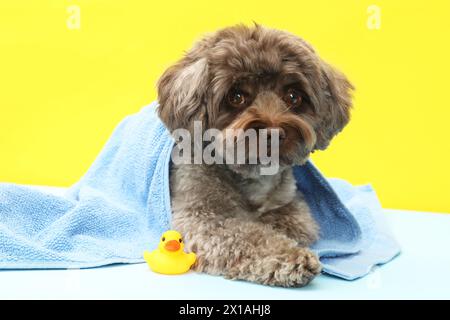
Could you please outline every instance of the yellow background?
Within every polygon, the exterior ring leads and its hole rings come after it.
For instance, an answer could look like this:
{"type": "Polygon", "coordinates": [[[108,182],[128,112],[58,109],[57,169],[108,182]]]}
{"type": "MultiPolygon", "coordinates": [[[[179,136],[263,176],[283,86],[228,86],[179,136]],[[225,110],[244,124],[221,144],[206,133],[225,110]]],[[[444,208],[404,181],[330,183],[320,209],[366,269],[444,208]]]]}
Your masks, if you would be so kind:
{"type": "Polygon", "coordinates": [[[115,126],[125,115],[135,112],[155,98],[155,83],[159,75],[203,34],[221,27],[242,22],[248,24],[254,21],[267,26],[288,30],[301,36],[313,44],[322,56],[347,74],[357,88],[352,122],[327,151],[314,156],[315,161],[326,175],[342,177],[356,184],[371,183],[375,187],[384,207],[420,210],[450,212],[449,96],[450,92],[450,1],[357,0],[227,1],[125,1],[97,0],[11,1],[1,0],[0,9],[0,181],[35,184],[67,186],[75,182],[88,168],[115,126]],[[367,7],[375,3],[381,10],[381,29],[369,30],[367,7]],[[68,8],[71,4],[80,7],[80,29],[74,29],[68,8]]]}

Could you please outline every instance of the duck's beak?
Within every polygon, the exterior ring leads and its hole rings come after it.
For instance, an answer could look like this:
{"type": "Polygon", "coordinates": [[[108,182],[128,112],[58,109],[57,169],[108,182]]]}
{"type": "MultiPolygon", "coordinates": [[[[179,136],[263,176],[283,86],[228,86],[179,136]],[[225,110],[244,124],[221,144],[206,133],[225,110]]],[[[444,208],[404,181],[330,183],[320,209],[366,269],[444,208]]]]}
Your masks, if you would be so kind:
{"type": "Polygon", "coordinates": [[[166,250],[174,252],[179,250],[180,248],[180,243],[176,240],[171,240],[167,242],[164,247],[166,250]]]}

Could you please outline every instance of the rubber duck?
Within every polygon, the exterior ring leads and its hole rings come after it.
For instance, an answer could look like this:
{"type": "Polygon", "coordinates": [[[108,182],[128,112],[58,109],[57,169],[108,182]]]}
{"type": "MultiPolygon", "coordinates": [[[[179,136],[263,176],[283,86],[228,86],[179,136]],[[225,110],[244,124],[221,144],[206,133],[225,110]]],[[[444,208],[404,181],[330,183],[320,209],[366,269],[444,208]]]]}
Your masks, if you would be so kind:
{"type": "Polygon", "coordinates": [[[186,273],[195,262],[196,261],[196,257],[195,253],[184,253],[184,243],[181,234],[174,230],[169,230],[164,233],[161,238],[157,249],[150,252],[145,250],[144,254],[144,258],[152,271],[163,274],[179,274],[186,273]]]}

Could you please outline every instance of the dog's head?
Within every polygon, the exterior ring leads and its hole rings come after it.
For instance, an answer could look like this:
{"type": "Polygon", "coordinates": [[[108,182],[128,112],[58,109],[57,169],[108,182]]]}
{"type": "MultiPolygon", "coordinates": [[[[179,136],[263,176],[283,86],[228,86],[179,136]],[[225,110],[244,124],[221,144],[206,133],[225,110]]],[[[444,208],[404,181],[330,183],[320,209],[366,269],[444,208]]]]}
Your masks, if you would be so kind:
{"type": "Polygon", "coordinates": [[[224,130],[228,128],[239,129],[249,129],[278,128],[280,133],[280,160],[289,165],[303,163],[312,151],[326,148],[331,140],[349,122],[349,110],[351,106],[351,92],[353,88],[344,75],[319,58],[313,48],[303,40],[289,33],[256,25],[255,27],[237,26],[224,29],[206,37],[195,45],[179,62],[167,69],[158,82],[159,116],[170,131],[179,128],[191,129],[194,121],[202,121],[203,129],[214,128],[224,130]]]}

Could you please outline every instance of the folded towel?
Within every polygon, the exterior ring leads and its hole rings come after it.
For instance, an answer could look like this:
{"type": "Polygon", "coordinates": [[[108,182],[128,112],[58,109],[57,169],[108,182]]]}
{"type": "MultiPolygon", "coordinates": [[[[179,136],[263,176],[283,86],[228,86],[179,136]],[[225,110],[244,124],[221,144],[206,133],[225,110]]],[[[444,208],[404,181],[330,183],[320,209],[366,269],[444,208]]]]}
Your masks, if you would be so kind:
{"type": "MultiPolygon", "coordinates": [[[[4,183],[0,185],[0,268],[8,269],[55,268],[85,268],[117,263],[143,263],[142,252],[157,246],[161,234],[170,228],[171,213],[169,187],[169,171],[170,157],[174,142],[169,133],[155,113],[158,103],[153,103],[136,114],[125,118],[118,126],[100,154],[86,174],[61,197],[24,186],[4,183]]],[[[312,248],[321,258],[324,272],[348,279],[354,279],[367,274],[374,265],[387,262],[399,253],[399,247],[387,228],[374,192],[369,186],[354,187],[341,180],[326,180],[309,161],[306,165],[294,168],[298,189],[302,191],[321,229],[320,239],[312,248]]]]}

